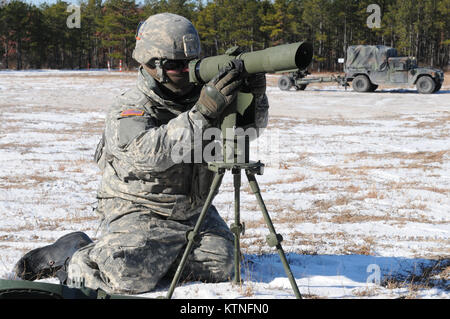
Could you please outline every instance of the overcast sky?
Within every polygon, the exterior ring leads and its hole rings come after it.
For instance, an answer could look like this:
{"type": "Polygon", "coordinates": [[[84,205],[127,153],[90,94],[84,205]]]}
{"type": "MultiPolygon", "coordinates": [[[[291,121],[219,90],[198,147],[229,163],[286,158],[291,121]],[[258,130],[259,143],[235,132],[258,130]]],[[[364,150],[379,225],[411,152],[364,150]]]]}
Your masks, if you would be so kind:
{"type": "MultiPolygon", "coordinates": [[[[58,1],[56,0],[21,0],[24,2],[31,3],[37,5],[39,5],[46,2],[46,3],[51,4],[55,3],[58,1]]],[[[77,0],[65,0],[65,2],[70,3],[78,4],[79,1],[77,0]]]]}
{"type": "MultiPolygon", "coordinates": [[[[37,6],[43,3],[53,4],[57,2],[57,0],[22,0],[23,2],[30,3],[37,5],[37,6]]],[[[78,4],[81,1],[79,0],[63,0],[68,3],[78,4]]],[[[136,0],[137,3],[142,3],[145,1],[143,0],[136,0]]]]}

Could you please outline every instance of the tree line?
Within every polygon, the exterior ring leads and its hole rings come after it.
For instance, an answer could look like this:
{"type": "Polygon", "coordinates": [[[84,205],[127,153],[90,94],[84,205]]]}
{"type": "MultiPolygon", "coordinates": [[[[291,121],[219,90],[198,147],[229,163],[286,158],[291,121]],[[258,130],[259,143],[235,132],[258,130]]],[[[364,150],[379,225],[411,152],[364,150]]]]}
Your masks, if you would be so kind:
{"type": "Polygon", "coordinates": [[[61,0],[53,4],[44,3],[38,6],[18,0],[0,0],[0,69],[59,68],[71,69],[104,68],[109,64],[116,67],[121,59],[125,69],[133,69],[138,65],[132,58],[137,24],[151,15],[162,12],[170,12],[184,16],[193,22],[202,40],[202,51],[205,56],[220,54],[231,46],[238,45],[250,50],[259,50],[270,46],[299,41],[310,41],[314,47],[314,61],[311,68],[316,71],[328,70],[335,71],[340,69],[337,59],[344,56],[347,46],[357,44],[380,44],[396,47],[402,55],[417,56],[419,63],[444,68],[448,67],[450,52],[450,0],[294,0],[146,0],[142,3],[134,0],[79,0],[79,25],[74,27],[72,21],[77,12],[69,9],[70,3],[61,0]],[[367,7],[375,3],[379,9],[380,27],[369,27],[368,21],[373,13],[367,7]]]}

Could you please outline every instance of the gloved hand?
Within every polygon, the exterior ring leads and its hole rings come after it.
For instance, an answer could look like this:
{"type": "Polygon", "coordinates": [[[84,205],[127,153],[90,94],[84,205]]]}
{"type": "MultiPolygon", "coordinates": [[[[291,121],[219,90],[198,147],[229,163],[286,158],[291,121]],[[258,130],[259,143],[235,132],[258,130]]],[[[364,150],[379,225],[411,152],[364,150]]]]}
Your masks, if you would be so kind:
{"type": "Polygon", "coordinates": [[[266,78],[265,73],[259,73],[257,74],[253,74],[249,76],[246,78],[242,87],[242,92],[248,93],[252,93],[255,97],[263,95],[266,91],[266,78]]]}
{"type": "Polygon", "coordinates": [[[204,86],[200,94],[200,97],[196,105],[198,111],[208,118],[215,119],[222,113],[225,108],[233,102],[242,83],[241,76],[242,68],[240,63],[235,61],[232,61],[224,68],[209,82],[204,86]]]}

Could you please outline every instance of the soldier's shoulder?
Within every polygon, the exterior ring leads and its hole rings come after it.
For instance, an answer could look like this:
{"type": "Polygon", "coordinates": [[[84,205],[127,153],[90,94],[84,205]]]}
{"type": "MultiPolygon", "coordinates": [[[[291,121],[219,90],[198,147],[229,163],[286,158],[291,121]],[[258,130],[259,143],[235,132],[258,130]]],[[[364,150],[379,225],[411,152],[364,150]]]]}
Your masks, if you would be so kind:
{"type": "Polygon", "coordinates": [[[124,111],[131,109],[143,111],[145,112],[147,107],[151,102],[146,95],[142,93],[139,89],[133,88],[124,91],[116,97],[114,101],[109,109],[108,113],[111,115],[115,115],[119,114],[124,111]]]}
{"type": "Polygon", "coordinates": [[[118,97],[117,95],[116,100],[114,104],[118,107],[126,107],[130,106],[137,107],[145,107],[150,101],[146,95],[141,91],[137,88],[134,88],[123,91],[118,97]]]}

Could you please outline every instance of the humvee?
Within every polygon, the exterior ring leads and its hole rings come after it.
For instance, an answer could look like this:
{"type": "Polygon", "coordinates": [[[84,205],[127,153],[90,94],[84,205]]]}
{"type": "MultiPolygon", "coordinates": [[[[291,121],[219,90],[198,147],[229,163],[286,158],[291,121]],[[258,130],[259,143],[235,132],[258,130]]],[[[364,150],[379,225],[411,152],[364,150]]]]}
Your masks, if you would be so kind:
{"type": "Polygon", "coordinates": [[[378,45],[377,46],[360,45],[356,46],[350,46],[347,50],[347,56],[344,69],[347,81],[351,81],[353,89],[358,92],[372,92],[376,90],[380,84],[395,85],[416,85],[418,92],[424,94],[434,93],[440,90],[444,79],[444,74],[441,70],[429,68],[418,67],[416,59],[411,57],[398,57],[397,50],[391,47],[378,45]]]}
{"type": "Polygon", "coordinates": [[[380,84],[389,85],[416,85],[418,92],[424,94],[434,93],[440,90],[444,79],[444,74],[441,70],[429,68],[418,67],[416,59],[411,57],[398,57],[397,49],[386,46],[379,45],[375,46],[364,45],[348,46],[346,59],[340,59],[344,66],[344,76],[320,77],[307,78],[308,73],[307,70],[290,70],[288,75],[284,75],[278,80],[278,85],[281,90],[289,90],[292,86],[297,90],[304,90],[309,83],[328,82],[336,82],[345,87],[349,86],[350,81],[354,90],[358,92],[374,92],[380,84]]]}

